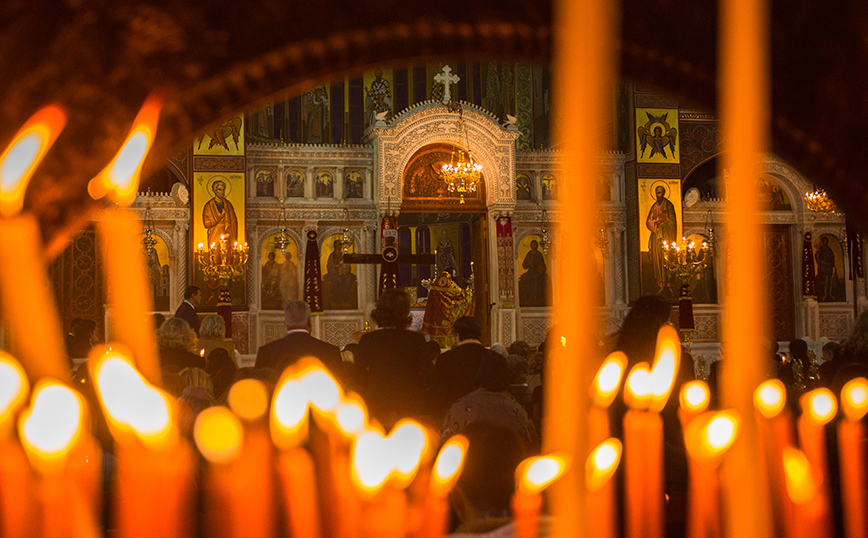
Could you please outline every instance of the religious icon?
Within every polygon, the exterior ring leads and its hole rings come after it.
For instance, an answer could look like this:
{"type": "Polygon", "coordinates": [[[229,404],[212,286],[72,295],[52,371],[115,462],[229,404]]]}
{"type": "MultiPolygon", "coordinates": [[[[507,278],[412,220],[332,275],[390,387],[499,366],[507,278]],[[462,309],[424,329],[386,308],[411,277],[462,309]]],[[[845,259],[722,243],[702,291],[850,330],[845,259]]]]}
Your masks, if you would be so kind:
{"type": "Polygon", "coordinates": [[[222,176],[214,176],[209,183],[209,190],[213,196],[205,205],[202,212],[203,224],[207,231],[208,244],[220,244],[220,240],[225,236],[231,248],[238,240],[238,228],[237,215],[231,202],[226,198],[227,190],[230,186],[228,180],[222,176]]]}
{"type": "Polygon", "coordinates": [[[344,190],[345,198],[350,199],[359,199],[363,198],[364,177],[361,172],[353,170],[346,173],[345,178],[344,190]]]}
{"type": "Polygon", "coordinates": [[[372,126],[379,119],[388,120],[391,113],[393,104],[389,79],[383,77],[383,71],[379,69],[374,72],[374,78],[370,81],[370,85],[365,87],[366,93],[365,108],[366,106],[366,126],[372,126]]]}
{"type": "Polygon", "coordinates": [[[846,300],[845,284],[843,277],[843,249],[838,238],[830,234],[822,234],[819,238],[819,244],[815,250],[814,257],[816,276],[816,290],[818,302],[842,302],[846,300]]]}
{"type": "Polygon", "coordinates": [[[523,200],[528,201],[532,200],[532,187],[530,178],[525,174],[519,174],[516,178],[516,196],[517,200],[523,200]]]}
{"type": "Polygon", "coordinates": [[[767,178],[761,178],[757,183],[761,204],[765,209],[775,211],[790,211],[792,208],[788,197],[781,187],[775,182],[767,178]]]}
{"type": "Polygon", "coordinates": [[[302,113],[304,125],[304,142],[309,144],[314,143],[327,143],[329,140],[329,100],[328,89],[322,84],[318,84],[314,89],[306,93],[302,96],[303,102],[302,113]]]}
{"type": "Polygon", "coordinates": [[[557,179],[552,173],[547,173],[542,176],[542,200],[555,200],[557,197],[557,191],[556,187],[557,183],[557,179]]]}
{"type": "Polygon", "coordinates": [[[640,259],[643,288],[645,292],[671,297],[678,289],[673,287],[672,276],[664,263],[663,241],[669,244],[680,239],[681,193],[680,180],[663,180],[639,179],[639,214],[645,219],[640,222],[640,259]]]}
{"type": "Polygon", "coordinates": [[[357,278],[354,264],[343,263],[342,242],[342,234],[334,234],[323,241],[321,252],[321,266],[326,268],[322,276],[323,288],[323,304],[325,310],[354,310],[358,308],[357,278]]]}
{"type": "Polygon", "coordinates": [[[286,179],[286,197],[291,198],[299,198],[304,197],[304,184],[305,178],[304,173],[298,170],[292,170],[288,172],[286,179]]]}
{"type": "Polygon", "coordinates": [[[524,272],[519,277],[519,305],[523,307],[541,307],[550,305],[550,281],[547,271],[548,265],[540,246],[541,236],[535,235],[529,235],[521,240],[518,250],[518,258],[521,262],[521,268],[524,272]]]}
{"type": "Polygon", "coordinates": [[[289,301],[298,300],[299,294],[298,247],[295,241],[291,238],[284,252],[274,247],[274,241],[278,234],[273,234],[264,241],[262,251],[260,292],[261,296],[261,309],[266,310],[282,310],[289,301]]]}
{"type": "Polygon", "coordinates": [[[315,177],[315,194],[316,198],[334,198],[334,181],[332,173],[327,171],[319,171],[315,177]]]}
{"type": "Polygon", "coordinates": [[[274,173],[270,170],[258,170],[255,176],[256,186],[256,197],[274,197],[274,173]]]}
{"type": "Polygon", "coordinates": [[[194,154],[201,155],[243,155],[244,151],[244,137],[243,120],[241,116],[235,116],[223,122],[219,127],[209,132],[201,134],[194,145],[194,154]],[[206,145],[205,141],[206,137],[208,141],[206,145]]]}
{"type": "Polygon", "coordinates": [[[678,111],[674,109],[664,109],[636,108],[637,136],[637,154],[639,162],[664,163],[678,163],[680,159],[678,148],[678,111]]]}
{"type": "MultiPolygon", "coordinates": [[[[168,311],[170,307],[169,300],[170,275],[168,246],[160,236],[155,233],[150,236],[155,242],[152,249],[148,249],[142,248],[142,254],[146,262],[146,272],[150,288],[153,294],[152,296],[155,311],[168,311]]],[[[144,238],[144,233],[139,237],[144,238]]]]}

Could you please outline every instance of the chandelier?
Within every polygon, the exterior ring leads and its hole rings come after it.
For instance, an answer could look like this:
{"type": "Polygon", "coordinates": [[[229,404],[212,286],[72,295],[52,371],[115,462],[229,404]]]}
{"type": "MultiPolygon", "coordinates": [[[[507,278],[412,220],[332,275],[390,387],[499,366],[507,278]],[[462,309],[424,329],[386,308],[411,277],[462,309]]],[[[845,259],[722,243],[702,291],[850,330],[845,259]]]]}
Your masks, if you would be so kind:
{"type": "Polygon", "coordinates": [[[147,199],[147,203],[144,214],[142,235],[143,233],[142,244],[146,255],[149,259],[153,256],[157,242],[154,236],[154,225],[152,220],[151,201],[151,192],[149,188],[146,195],[147,199]]]}
{"type": "Polygon", "coordinates": [[[698,274],[708,265],[713,251],[709,242],[704,241],[699,245],[683,236],[679,242],[674,241],[670,243],[662,240],[663,260],[666,269],[679,278],[683,284],[688,284],[693,276],[698,274]]]}
{"type": "Polygon", "coordinates": [[[817,213],[825,213],[835,215],[841,214],[836,205],[823,189],[819,188],[815,188],[814,192],[805,193],[804,197],[807,208],[811,211],[817,213]]]}
{"type": "Polygon", "coordinates": [[[459,104],[458,109],[459,116],[458,123],[458,129],[459,139],[463,132],[467,151],[453,148],[451,155],[450,163],[442,165],[442,177],[447,186],[448,193],[458,193],[460,198],[460,204],[464,204],[466,195],[476,192],[483,168],[480,164],[474,161],[461,109],[459,104]]]}
{"type": "Polygon", "coordinates": [[[291,241],[289,235],[286,223],[286,207],[283,205],[278,225],[279,232],[274,239],[274,243],[275,249],[279,249],[284,254],[291,241]]]}
{"type": "Polygon", "coordinates": [[[549,231],[548,229],[549,225],[548,220],[547,210],[543,206],[542,213],[542,217],[543,225],[542,223],[540,246],[542,250],[544,256],[548,254],[549,249],[552,245],[552,241],[549,235],[549,231]]]}
{"type": "Polygon", "coordinates": [[[353,245],[354,241],[352,233],[350,229],[349,218],[349,209],[344,206],[344,221],[342,227],[342,253],[347,254],[351,252],[353,245]]]}
{"type": "Polygon", "coordinates": [[[230,248],[228,236],[222,234],[218,244],[212,243],[208,250],[203,243],[199,243],[196,251],[197,259],[206,277],[218,279],[224,288],[228,287],[228,283],[243,276],[248,257],[249,246],[245,242],[242,246],[236,242],[230,248]]]}

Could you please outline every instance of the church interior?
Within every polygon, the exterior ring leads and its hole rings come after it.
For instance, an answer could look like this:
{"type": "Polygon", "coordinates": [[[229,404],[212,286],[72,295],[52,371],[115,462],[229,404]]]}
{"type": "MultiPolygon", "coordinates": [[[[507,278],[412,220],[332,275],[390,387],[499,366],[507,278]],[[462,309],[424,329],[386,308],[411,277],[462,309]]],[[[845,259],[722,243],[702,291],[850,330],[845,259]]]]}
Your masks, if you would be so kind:
{"type": "Polygon", "coordinates": [[[160,367],[152,322],[176,317],[195,289],[197,319],[218,313],[239,368],[253,370],[259,349],[288,336],[289,303],[303,301],[310,310],[310,336],[346,351],[375,329],[378,299],[395,287],[410,297],[410,326],[446,350],[455,344],[452,323],[459,315],[476,318],[483,346],[522,344],[541,355],[548,389],[534,410],[540,450],[560,467],[538,487],[519,473],[505,511],[520,536],[536,536],[552,515],[552,536],[678,536],[867,535],[864,446],[868,380],[858,376],[836,394],[819,384],[827,343],[854,344],[868,303],[864,272],[868,155],[858,141],[868,120],[862,89],[868,82],[867,11],[858,4],[724,0],[718,3],[490,0],[417,4],[332,1],[289,6],[280,0],[105,4],[86,0],[10,5],[0,55],[4,75],[0,164],[0,382],[2,411],[0,423],[0,534],[12,536],[189,536],[198,524],[220,536],[262,535],[323,536],[445,536],[450,490],[460,478],[429,478],[449,444],[415,421],[370,422],[361,395],[345,391],[325,367],[301,360],[267,383],[257,379],[199,416],[181,413],[160,367]],[[669,306],[651,362],[600,353],[621,338],[633,305],[648,295],[669,306]],[[107,434],[110,451],[85,432],[86,401],[72,390],[62,335],[86,325],[101,345],[74,382],[91,386],[95,427],[107,434]],[[683,496],[670,498],[663,462],[674,416],[685,466],[683,496]],[[799,394],[764,380],[804,346],[807,364],[794,375],[799,394]],[[193,476],[206,477],[212,510],[191,516],[193,476]],[[695,408],[677,382],[680,365],[707,388],[695,408]],[[45,431],[67,434],[59,448],[33,442],[29,425],[41,420],[45,431]],[[715,446],[710,427],[719,419],[727,424],[728,441],[715,446]],[[363,426],[347,431],[339,410],[360,413],[363,426]],[[104,477],[118,497],[106,507],[99,498],[104,477]],[[603,371],[618,370],[612,391],[603,395],[603,371]],[[825,398],[827,416],[818,418],[812,397],[825,398]],[[166,510],[153,518],[140,508],[160,502],[166,510]],[[611,456],[608,471],[594,467],[603,449],[611,456]],[[773,391],[779,403],[766,404],[762,387],[773,391]],[[401,453],[417,457],[408,474],[401,453]],[[541,490],[557,479],[543,504],[541,490]]]}

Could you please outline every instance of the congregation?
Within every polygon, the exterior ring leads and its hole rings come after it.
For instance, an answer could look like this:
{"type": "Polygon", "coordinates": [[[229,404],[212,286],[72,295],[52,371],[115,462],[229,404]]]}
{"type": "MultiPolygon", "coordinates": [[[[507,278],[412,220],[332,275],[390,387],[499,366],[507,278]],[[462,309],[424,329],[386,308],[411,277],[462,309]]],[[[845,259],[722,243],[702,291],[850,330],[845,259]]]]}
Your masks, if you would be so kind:
{"type": "MultiPolygon", "coordinates": [[[[181,426],[189,435],[196,417],[204,409],[225,403],[230,386],[243,379],[257,379],[273,390],[282,372],[304,357],[315,356],[347,390],[360,393],[372,418],[388,431],[401,418],[412,417],[439,433],[441,443],[459,433],[471,440],[465,469],[451,497],[454,536],[514,536],[509,501],[514,491],[514,470],[521,460],[541,449],[544,363],[546,343],[557,337],[557,328],[551,328],[546,341],[536,349],[521,341],[483,346],[479,321],[468,316],[458,318],[453,324],[454,347],[445,351],[423,334],[410,330],[410,299],[403,290],[393,289],[382,293],[371,316],[379,328],[361,334],[358,342],[341,348],[313,337],[310,306],[303,301],[290,301],[285,308],[286,336],[260,347],[254,367],[239,367],[239,358],[230,339],[226,339],[223,317],[211,313],[202,318],[198,334],[181,315],[155,321],[165,390],[179,400],[181,426]]],[[[868,314],[862,314],[847,342],[825,344],[822,360],[815,358],[803,340],[790,341],[787,353],[779,353],[776,344],[765,344],[772,362],[768,375],[784,382],[792,412],[798,413],[798,395],[821,385],[839,392],[845,381],[868,373],[868,314]]],[[[671,304],[658,296],[644,296],[634,303],[620,330],[600,345],[599,363],[609,351],[622,351],[628,359],[627,370],[636,363],[653,361],[658,330],[670,321],[671,304]]],[[[671,398],[663,412],[667,536],[683,536],[686,530],[683,512],[687,502],[687,458],[677,411],[677,399],[671,398]]],[[[70,357],[86,357],[95,342],[93,321],[76,319],[66,340],[70,357]]],[[[86,366],[80,365],[74,373],[75,386],[99,409],[86,366]]],[[[688,348],[684,348],[675,388],[697,377],[688,348]]],[[[112,453],[113,443],[104,418],[96,414],[95,432],[107,455],[112,453]]],[[[716,399],[716,365],[712,365],[706,378],[716,399]]],[[[615,403],[609,411],[613,418],[624,413],[623,404],[615,403]]],[[[613,434],[620,437],[619,420],[612,420],[613,434]]],[[[188,289],[188,298],[194,298],[198,290],[188,289]]],[[[106,513],[106,526],[112,519],[106,513]]]]}

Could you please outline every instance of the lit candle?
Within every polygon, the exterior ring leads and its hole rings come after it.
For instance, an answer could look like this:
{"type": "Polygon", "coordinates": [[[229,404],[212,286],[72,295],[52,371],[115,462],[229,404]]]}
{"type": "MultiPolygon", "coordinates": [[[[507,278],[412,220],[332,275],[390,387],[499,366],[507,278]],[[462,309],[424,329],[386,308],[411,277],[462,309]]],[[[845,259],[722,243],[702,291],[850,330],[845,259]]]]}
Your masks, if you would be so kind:
{"type": "Polygon", "coordinates": [[[529,458],[520,463],[516,471],[516,490],[512,500],[512,509],[515,520],[516,538],[537,538],[539,529],[540,515],[542,504],[542,491],[564,474],[569,466],[568,456],[564,454],[548,454],[550,455],[529,458]]]}
{"type": "MultiPolygon", "coordinates": [[[[721,132],[738,133],[722,156],[721,168],[730,171],[725,204],[727,236],[736,239],[727,243],[727,258],[733,262],[725,264],[722,339],[723,360],[720,373],[720,391],[723,407],[735,409],[743,418],[751,416],[753,390],[767,378],[769,362],[757,344],[768,334],[772,334],[767,299],[765,239],[766,235],[760,221],[760,203],[757,182],[760,177],[759,159],[767,150],[767,137],[769,105],[768,34],[767,0],[724,0],[720,3],[718,76],[720,101],[721,132]]],[[[727,455],[727,464],[722,467],[726,521],[722,524],[728,535],[743,538],[772,536],[773,532],[770,517],[770,496],[762,459],[757,457],[760,452],[758,431],[754,420],[745,420],[739,438],[727,455]]]]}
{"type": "Polygon", "coordinates": [[[116,442],[117,472],[115,513],[119,538],[146,538],[157,536],[168,538],[181,538],[190,534],[188,527],[192,488],[192,455],[189,445],[181,439],[175,421],[174,398],[155,387],[133,366],[125,353],[115,347],[101,354],[97,351],[88,360],[95,388],[105,412],[109,427],[116,442]],[[160,506],[158,511],[141,509],[149,506],[160,506]]]}
{"type": "Polygon", "coordinates": [[[768,462],[771,491],[775,493],[773,506],[778,528],[791,528],[793,524],[793,506],[787,494],[782,455],[785,448],[795,446],[794,428],[790,411],[786,407],[786,392],[783,383],[776,378],[761,383],[754,393],[754,404],[757,414],[757,422],[759,427],[761,452],[765,454],[764,461],[768,462]]]}
{"type": "MultiPolygon", "coordinates": [[[[828,465],[825,433],[825,425],[829,423],[837,413],[837,403],[834,395],[829,389],[819,388],[802,395],[800,402],[803,411],[797,423],[800,446],[808,460],[818,481],[818,495],[823,498],[823,502],[829,504],[829,494],[828,465]]],[[[826,535],[831,535],[831,522],[824,518],[822,522],[826,535]]]]}
{"type": "Polygon", "coordinates": [[[830,536],[828,523],[829,509],[827,498],[820,492],[820,483],[822,479],[819,474],[802,451],[787,446],[783,451],[782,459],[788,497],[796,507],[792,513],[794,520],[793,524],[790,528],[790,537],[823,538],[830,536]]]}
{"type": "Polygon", "coordinates": [[[94,505],[94,483],[99,475],[95,473],[90,477],[76,473],[72,460],[78,456],[87,436],[82,427],[85,405],[82,397],[59,381],[40,381],[35,387],[31,405],[21,416],[18,427],[23,446],[29,460],[39,475],[37,487],[41,510],[41,537],[46,538],[59,538],[68,536],[70,527],[77,527],[81,533],[96,534],[96,511],[94,505]]]}
{"type": "Polygon", "coordinates": [[[272,439],[280,449],[278,460],[278,473],[283,493],[284,508],[287,513],[290,535],[316,538],[320,536],[320,514],[317,491],[317,483],[313,460],[308,452],[298,445],[307,438],[309,404],[308,397],[296,373],[292,368],[287,368],[276,388],[272,402],[270,417],[272,439]]]}
{"type": "Polygon", "coordinates": [[[682,427],[682,431],[686,431],[687,426],[692,419],[706,411],[708,407],[710,399],[710,392],[706,383],[700,380],[686,382],[681,388],[679,398],[679,419],[682,427]]]}
{"type": "Polygon", "coordinates": [[[685,431],[685,444],[690,459],[688,523],[688,537],[693,538],[715,538],[721,535],[720,503],[720,482],[718,471],[723,455],[735,442],[741,426],[741,422],[736,412],[730,410],[714,413],[706,413],[690,420],[685,431]]]}
{"type": "MultiPolygon", "coordinates": [[[[149,326],[148,312],[153,310],[139,236],[141,231],[141,223],[136,213],[128,210],[114,210],[105,212],[99,224],[103,242],[103,259],[109,299],[112,305],[113,339],[131,349],[136,367],[150,382],[157,385],[161,384],[161,370],[153,331],[142,329],[149,326]]],[[[128,206],[135,200],[143,164],[155,137],[162,101],[160,97],[152,95],[146,101],[138,114],[124,143],[114,158],[88,185],[88,191],[94,199],[106,198],[121,206],[128,206]]]]}
{"type": "Polygon", "coordinates": [[[586,467],[585,482],[588,493],[586,500],[587,508],[586,513],[593,515],[589,522],[589,535],[598,538],[614,538],[618,536],[618,528],[615,505],[615,490],[611,479],[619,464],[622,452],[622,446],[619,440],[610,437],[593,450],[586,461],[586,467]]]}
{"type": "Polygon", "coordinates": [[[646,445],[649,430],[654,429],[656,425],[651,414],[646,411],[650,400],[650,371],[647,363],[641,362],[633,367],[626,379],[624,394],[625,403],[629,408],[623,417],[623,431],[625,450],[625,477],[626,537],[643,537],[645,523],[647,518],[646,511],[645,494],[648,489],[646,472],[649,464],[646,460],[646,449],[654,448],[646,445]]]}
{"type": "Polygon", "coordinates": [[[437,457],[431,474],[429,490],[423,519],[421,537],[426,538],[440,538],[446,534],[450,514],[448,496],[460,476],[468,446],[468,440],[463,435],[454,435],[441,448],[437,457]]]}
{"type": "Polygon", "coordinates": [[[627,360],[626,356],[621,352],[614,352],[607,357],[597,372],[590,390],[593,405],[589,411],[589,440],[594,447],[609,437],[610,429],[608,411],[609,407],[617,395],[627,360]]]}
{"type": "Polygon", "coordinates": [[[47,277],[42,250],[42,239],[38,223],[33,215],[20,214],[26,189],[31,177],[65,125],[66,115],[58,106],[49,106],[38,111],[18,131],[0,157],[0,276],[6,284],[0,288],[0,303],[4,307],[3,317],[8,325],[18,357],[31,378],[53,377],[60,380],[68,379],[70,374],[62,337],[63,332],[54,307],[54,297],[47,277]]]}
{"type": "Polygon", "coordinates": [[[20,364],[8,354],[0,352],[0,535],[5,537],[20,538],[24,537],[30,527],[32,504],[27,485],[29,469],[22,448],[14,440],[15,417],[19,409],[24,403],[29,393],[29,382],[20,364]]]}
{"type": "Polygon", "coordinates": [[[845,536],[855,538],[864,538],[868,533],[868,521],[866,521],[866,504],[865,455],[863,440],[865,436],[865,428],[861,421],[868,409],[868,380],[861,377],[850,381],[843,387],[841,395],[841,406],[845,416],[838,424],[838,444],[840,467],[841,496],[843,504],[845,536]]]}

